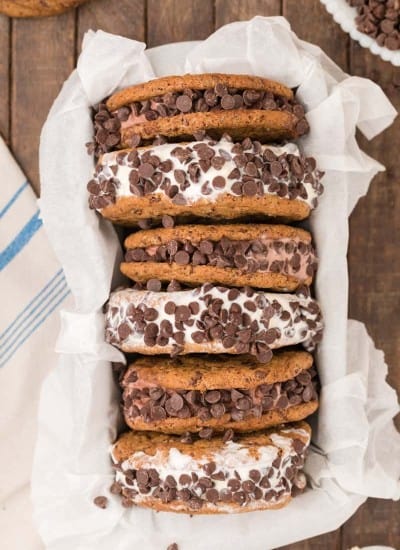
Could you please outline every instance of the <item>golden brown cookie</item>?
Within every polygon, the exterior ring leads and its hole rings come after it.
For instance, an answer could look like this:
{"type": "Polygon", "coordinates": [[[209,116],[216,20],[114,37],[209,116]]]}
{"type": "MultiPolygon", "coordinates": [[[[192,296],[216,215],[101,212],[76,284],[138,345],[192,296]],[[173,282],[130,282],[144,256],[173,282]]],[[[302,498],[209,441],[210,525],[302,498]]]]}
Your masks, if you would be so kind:
{"type": "Polygon", "coordinates": [[[169,93],[179,92],[186,89],[199,90],[204,90],[214,88],[218,83],[231,88],[244,89],[251,89],[259,91],[266,91],[283,97],[289,100],[293,99],[293,94],[292,90],[277,82],[260,77],[249,75],[214,73],[206,74],[191,74],[166,76],[120,90],[111,96],[106,103],[109,110],[114,111],[128,104],[138,101],[149,99],[169,93]]]}
{"type": "Polygon", "coordinates": [[[83,3],[87,0],[0,0],[0,13],[3,13],[11,17],[38,17],[56,15],[83,3]]]}
{"type": "Polygon", "coordinates": [[[220,356],[214,358],[202,357],[167,358],[163,357],[151,358],[146,357],[138,358],[128,369],[121,383],[123,390],[123,410],[126,423],[133,429],[169,433],[201,432],[210,428],[215,431],[223,431],[230,428],[240,432],[247,432],[304,419],[318,408],[317,374],[312,365],[312,355],[300,352],[285,352],[275,355],[268,365],[262,366],[251,356],[234,357],[220,356]]]}
{"type": "Polygon", "coordinates": [[[308,350],[312,350],[321,339],[323,326],[321,312],[317,302],[305,294],[306,287],[302,288],[302,293],[292,294],[268,293],[254,290],[249,287],[239,289],[206,284],[196,289],[167,291],[147,291],[128,288],[117,290],[111,294],[106,309],[106,340],[123,351],[148,355],[206,353],[252,354],[262,363],[268,363],[273,355],[271,350],[286,346],[301,344],[308,350]]]}
{"type": "Polygon", "coordinates": [[[250,217],[252,221],[271,219],[290,220],[300,220],[306,218],[315,206],[323,189],[320,181],[323,174],[316,167],[315,159],[303,156],[294,143],[280,147],[263,145],[256,141],[247,138],[241,143],[234,143],[225,138],[217,142],[207,139],[192,143],[164,144],[105,154],[100,159],[93,177],[87,185],[89,193],[89,206],[97,210],[105,217],[116,223],[124,225],[134,225],[149,219],[159,223],[166,214],[182,221],[211,219],[220,220],[238,220],[250,217]]]}
{"type": "Polygon", "coordinates": [[[188,225],[166,228],[139,231],[130,235],[125,241],[126,252],[125,261],[121,265],[121,272],[135,281],[144,282],[154,278],[164,281],[176,280],[194,286],[207,282],[233,286],[248,286],[281,290],[294,290],[302,284],[310,285],[317,266],[316,256],[311,244],[311,235],[302,229],[281,225],[188,225]]]}
{"type": "Polygon", "coordinates": [[[302,470],[305,454],[310,441],[311,429],[304,421],[282,427],[249,434],[238,434],[233,441],[227,441],[220,437],[207,440],[198,439],[190,443],[185,443],[175,436],[154,433],[130,432],[121,436],[112,449],[112,457],[116,470],[116,480],[111,489],[122,496],[122,505],[128,507],[134,504],[159,510],[195,514],[231,513],[280,508],[288,503],[290,499],[305,488],[306,480],[302,470]]]}
{"type": "Polygon", "coordinates": [[[119,91],[99,106],[94,118],[95,141],[97,152],[106,152],[116,148],[130,147],[163,136],[169,140],[180,139],[191,139],[199,132],[205,132],[213,138],[220,138],[226,131],[235,140],[251,137],[267,142],[297,138],[309,131],[304,109],[294,97],[292,90],[281,84],[259,77],[248,75],[210,74],[189,74],[181,76],[169,76],[154,80],[119,91]]]}

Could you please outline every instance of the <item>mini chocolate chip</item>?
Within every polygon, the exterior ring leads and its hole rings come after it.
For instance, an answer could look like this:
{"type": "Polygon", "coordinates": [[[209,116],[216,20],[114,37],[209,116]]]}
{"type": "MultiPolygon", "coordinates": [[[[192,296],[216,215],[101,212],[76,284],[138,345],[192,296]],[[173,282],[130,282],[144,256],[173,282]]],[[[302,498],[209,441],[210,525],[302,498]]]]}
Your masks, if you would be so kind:
{"type": "Polygon", "coordinates": [[[182,95],[177,98],[176,102],[176,106],[181,112],[186,113],[190,111],[192,107],[192,100],[189,96],[185,95],[182,95]]]}
{"type": "Polygon", "coordinates": [[[147,179],[151,178],[154,172],[154,167],[149,163],[142,163],[139,167],[138,171],[141,178],[143,178],[147,179]]]}
{"type": "Polygon", "coordinates": [[[148,279],[146,286],[147,290],[155,292],[159,292],[161,289],[161,281],[160,281],[157,279],[150,279],[149,281],[148,279]]]}
{"type": "Polygon", "coordinates": [[[124,322],[118,328],[118,335],[121,340],[125,340],[131,333],[131,329],[128,323],[124,322]]]}
{"type": "Polygon", "coordinates": [[[250,469],[249,475],[250,479],[254,482],[257,483],[259,482],[261,478],[261,474],[259,470],[252,469],[251,471],[250,469]]]}
{"type": "Polygon", "coordinates": [[[209,502],[214,503],[218,502],[219,498],[219,492],[214,488],[211,488],[207,489],[205,494],[206,498],[209,502]]]}
{"type": "Polygon", "coordinates": [[[233,109],[235,106],[235,100],[233,96],[228,94],[226,94],[222,97],[221,101],[221,105],[223,109],[228,110],[233,109]]]}
{"type": "Polygon", "coordinates": [[[234,434],[233,430],[229,428],[229,429],[226,430],[223,436],[223,442],[227,442],[233,440],[234,436],[234,434]]]}
{"type": "Polygon", "coordinates": [[[147,471],[143,469],[138,469],[136,473],[136,477],[138,484],[143,485],[145,486],[148,482],[149,480],[149,476],[147,471]]]}
{"type": "Polygon", "coordinates": [[[215,464],[214,460],[203,465],[202,467],[207,475],[211,475],[216,469],[216,462],[215,464]]]}
{"type": "Polygon", "coordinates": [[[226,502],[231,502],[232,500],[232,491],[229,489],[225,488],[220,490],[220,497],[221,501],[226,502]]]}
{"type": "Polygon", "coordinates": [[[203,439],[211,439],[211,438],[213,434],[213,429],[208,427],[209,428],[202,428],[199,432],[199,437],[203,439]]]}
{"type": "Polygon", "coordinates": [[[113,483],[109,489],[110,493],[115,495],[123,493],[122,492],[122,487],[120,483],[118,482],[113,482],[113,483]]]}
{"type": "Polygon", "coordinates": [[[212,183],[213,187],[217,189],[221,189],[225,187],[225,178],[222,176],[217,176],[213,178],[212,183]]]}
{"type": "Polygon", "coordinates": [[[190,261],[190,257],[188,253],[183,250],[181,250],[175,254],[174,259],[175,262],[180,265],[185,265],[189,264],[190,261]]]}
{"type": "Polygon", "coordinates": [[[156,309],[148,307],[145,311],[144,314],[144,319],[147,321],[154,321],[158,316],[158,312],[156,309]]]}
{"type": "Polygon", "coordinates": [[[221,393],[217,390],[209,390],[211,391],[207,391],[205,395],[205,399],[208,403],[213,404],[217,403],[221,398],[221,393]]]}
{"type": "Polygon", "coordinates": [[[162,224],[164,228],[170,228],[174,227],[175,223],[174,218],[171,216],[167,215],[163,215],[162,218],[162,224]]]}
{"type": "Polygon", "coordinates": [[[94,498],[93,503],[98,507],[102,509],[103,509],[107,508],[108,502],[108,501],[107,497],[103,496],[98,496],[94,498]]]}
{"type": "Polygon", "coordinates": [[[233,494],[233,501],[241,505],[245,503],[247,498],[246,495],[247,494],[243,491],[238,491],[233,494]]]}
{"type": "Polygon", "coordinates": [[[243,185],[243,194],[246,196],[250,196],[248,197],[254,196],[257,194],[258,188],[257,183],[253,180],[248,180],[250,181],[246,181],[243,185]]]}
{"type": "Polygon", "coordinates": [[[227,485],[231,490],[235,492],[239,490],[241,486],[240,480],[233,478],[228,481],[227,485]]]}
{"type": "Polygon", "coordinates": [[[191,484],[192,480],[190,476],[186,474],[181,474],[179,478],[179,482],[181,485],[185,485],[189,486],[191,484]]]}

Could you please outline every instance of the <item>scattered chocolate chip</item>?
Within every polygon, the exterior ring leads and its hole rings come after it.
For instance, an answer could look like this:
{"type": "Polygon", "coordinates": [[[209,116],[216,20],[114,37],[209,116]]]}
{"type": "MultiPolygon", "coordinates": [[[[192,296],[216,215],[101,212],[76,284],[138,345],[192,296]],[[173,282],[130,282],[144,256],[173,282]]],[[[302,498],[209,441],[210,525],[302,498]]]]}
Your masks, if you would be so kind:
{"type": "Polygon", "coordinates": [[[108,501],[107,497],[103,496],[98,496],[94,498],[93,503],[98,507],[102,509],[103,509],[107,508],[108,502],[108,501]]]}

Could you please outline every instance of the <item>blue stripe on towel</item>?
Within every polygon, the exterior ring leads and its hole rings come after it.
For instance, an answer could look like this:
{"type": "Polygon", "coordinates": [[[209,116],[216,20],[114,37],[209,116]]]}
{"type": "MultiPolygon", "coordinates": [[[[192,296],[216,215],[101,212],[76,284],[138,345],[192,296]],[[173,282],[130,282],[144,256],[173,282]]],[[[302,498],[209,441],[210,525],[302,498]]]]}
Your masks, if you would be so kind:
{"type": "Polygon", "coordinates": [[[0,219],[1,219],[13,204],[28,185],[28,183],[26,180],[17,190],[15,193],[4,207],[0,211],[0,219]]]}
{"type": "Polygon", "coordinates": [[[14,320],[3,332],[0,336],[0,348],[1,346],[1,342],[4,338],[14,327],[17,328],[22,324],[20,323],[15,327],[16,323],[20,320],[22,316],[26,313],[25,319],[22,319],[21,323],[25,322],[26,318],[29,317],[32,312],[32,308],[33,308],[37,305],[36,303],[40,297],[42,302],[46,298],[47,294],[44,297],[43,295],[49,287],[53,288],[60,276],[64,279],[65,277],[62,269],[60,269],[50,280],[43,288],[25,307],[17,316],[14,320]]]}
{"type": "Polygon", "coordinates": [[[24,335],[14,346],[8,353],[0,357],[0,368],[4,366],[12,357],[16,352],[24,343],[43,323],[53,312],[63,301],[68,295],[70,292],[69,288],[56,303],[52,305],[51,309],[46,311],[29,332],[24,335]]]}
{"type": "MultiPolygon", "coordinates": [[[[67,286],[66,280],[64,276],[57,279],[53,278],[53,282],[45,293],[41,291],[38,296],[42,296],[26,311],[26,315],[22,317],[19,322],[13,321],[13,322],[0,337],[0,354],[3,348],[9,344],[9,342],[15,335],[25,331],[31,324],[33,315],[40,307],[39,314],[46,306],[47,301],[52,300],[60,294],[67,286]],[[9,332],[12,327],[12,333],[9,332]]],[[[47,284],[45,288],[49,286],[47,284]]]]}
{"type": "Polygon", "coordinates": [[[0,354],[2,355],[6,354],[9,349],[13,346],[15,342],[19,340],[28,331],[31,326],[41,315],[45,314],[48,309],[59,296],[63,292],[68,289],[65,279],[62,283],[61,287],[55,290],[51,294],[46,300],[45,303],[40,303],[38,307],[41,306],[41,308],[37,311],[35,315],[29,317],[26,322],[24,326],[20,327],[19,331],[13,331],[7,341],[3,343],[1,347],[0,354]]]}
{"type": "Polygon", "coordinates": [[[35,233],[39,230],[42,225],[42,220],[39,219],[39,209],[14,239],[0,254],[0,271],[6,267],[13,259],[25,246],[31,239],[35,233]]]}

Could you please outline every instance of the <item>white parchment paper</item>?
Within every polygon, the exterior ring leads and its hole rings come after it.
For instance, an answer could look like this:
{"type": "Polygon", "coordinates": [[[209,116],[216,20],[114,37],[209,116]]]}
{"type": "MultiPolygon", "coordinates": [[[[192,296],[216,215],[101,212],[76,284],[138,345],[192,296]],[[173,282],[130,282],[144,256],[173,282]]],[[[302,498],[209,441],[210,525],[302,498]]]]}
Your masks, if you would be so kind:
{"type": "Polygon", "coordinates": [[[369,80],[346,76],[319,48],[298,39],[285,19],[257,17],[250,21],[234,23],[223,27],[203,42],[169,45],[145,52],[144,44],[99,31],[87,33],[77,67],[64,86],[52,108],[41,135],[40,160],[42,192],[41,209],[50,240],[62,264],[75,299],[76,309],[62,314],[62,329],[57,346],[61,359],[43,386],[40,406],[39,433],[33,471],[33,499],[37,526],[49,550],[166,549],[169,543],[178,542],[180,550],[221,549],[234,542],[234,550],[265,550],[338,528],[369,495],[396,499],[400,497],[400,440],[391,418],[399,411],[396,394],[385,382],[387,371],[382,352],[376,350],[362,323],[347,320],[348,285],[346,255],[348,240],[348,217],[360,196],[366,193],[372,177],[384,167],[360,151],[354,137],[357,126],[369,139],[385,129],[397,114],[378,86],[369,80]],[[116,89],[166,74],[207,71],[258,74],[298,88],[300,99],[306,104],[312,132],[299,143],[304,152],[317,158],[320,168],[326,171],[325,192],[310,221],[321,262],[315,288],[325,316],[326,331],[317,356],[322,385],[321,404],[306,470],[314,488],[294,500],[287,508],[272,512],[256,512],[238,515],[192,517],[137,508],[124,510],[117,499],[107,493],[113,477],[107,452],[116,432],[118,406],[109,361],[123,360],[121,353],[104,342],[101,308],[112,286],[118,282],[119,241],[113,226],[88,208],[86,186],[94,166],[83,145],[91,139],[90,106],[116,89]],[[109,507],[104,511],[92,505],[93,498],[101,493],[110,497],[109,507]]]}

